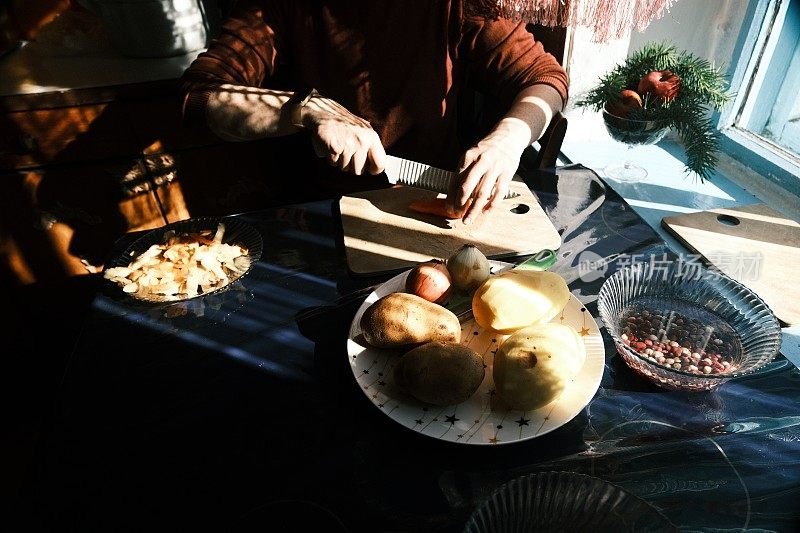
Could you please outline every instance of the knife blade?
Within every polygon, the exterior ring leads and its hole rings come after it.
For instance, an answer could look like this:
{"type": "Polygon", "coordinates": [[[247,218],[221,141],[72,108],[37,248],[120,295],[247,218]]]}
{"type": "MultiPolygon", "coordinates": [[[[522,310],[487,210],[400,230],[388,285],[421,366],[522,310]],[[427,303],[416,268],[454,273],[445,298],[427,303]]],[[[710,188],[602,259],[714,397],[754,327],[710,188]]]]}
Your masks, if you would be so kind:
{"type": "MultiPolygon", "coordinates": [[[[385,173],[390,183],[395,184],[400,184],[446,194],[448,193],[451,180],[455,178],[456,173],[425,164],[387,154],[385,162],[385,173]]],[[[506,199],[518,197],[519,193],[508,191],[504,197],[506,199]]]]}

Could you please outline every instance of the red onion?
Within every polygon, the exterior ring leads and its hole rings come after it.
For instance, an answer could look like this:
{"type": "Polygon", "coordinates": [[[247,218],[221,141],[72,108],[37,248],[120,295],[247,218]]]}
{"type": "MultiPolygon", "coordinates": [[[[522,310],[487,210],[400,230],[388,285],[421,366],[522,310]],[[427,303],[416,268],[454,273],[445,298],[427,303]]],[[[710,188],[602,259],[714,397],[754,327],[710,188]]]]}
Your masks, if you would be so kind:
{"type": "Polygon", "coordinates": [[[439,304],[445,304],[450,295],[452,287],[452,282],[450,274],[444,262],[437,260],[433,260],[427,262],[421,263],[411,269],[406,279],[405,290],[407,292],[421,297],[429,301],[439,304]]]}

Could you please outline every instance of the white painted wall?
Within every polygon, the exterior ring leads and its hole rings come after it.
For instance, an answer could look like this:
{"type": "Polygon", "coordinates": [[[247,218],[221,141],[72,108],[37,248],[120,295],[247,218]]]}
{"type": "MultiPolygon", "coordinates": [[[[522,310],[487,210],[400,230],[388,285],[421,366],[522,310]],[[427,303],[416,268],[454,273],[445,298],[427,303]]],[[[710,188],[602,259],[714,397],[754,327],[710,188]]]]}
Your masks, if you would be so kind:
{"type": "Polygon", "coordinates": [[[655,20],[642,32],[634,31],[621,39],[602,44],[593,43],[591,33],[588,29],[580,28],[568,35],[565,68],[569,71],[571,82],[571,109],[581,95],[593,87],[601,76],[623,60],[629,53],[638,49],[648,42],[663,41],[674,44],[677,48],[688,51],[699,57],[706,58],[715,65],[727,69],[732,65],[734,48],[748,7],[748,0],[678,0],[662,18],[655,20]]]}
{"type": "Polygon", "coordinates": [[[727,68],[732,64],[732,56],[735,44],[741,29],[748,5],[747,0],[679,0],[662,18],[652,22],[644,32],[634,32],[631,38],[631,50],[636,50],[651,41],[664,41],[671,42],[680,49],[686,50],[700,57],[708,59],[715,65],[727,68]]]}

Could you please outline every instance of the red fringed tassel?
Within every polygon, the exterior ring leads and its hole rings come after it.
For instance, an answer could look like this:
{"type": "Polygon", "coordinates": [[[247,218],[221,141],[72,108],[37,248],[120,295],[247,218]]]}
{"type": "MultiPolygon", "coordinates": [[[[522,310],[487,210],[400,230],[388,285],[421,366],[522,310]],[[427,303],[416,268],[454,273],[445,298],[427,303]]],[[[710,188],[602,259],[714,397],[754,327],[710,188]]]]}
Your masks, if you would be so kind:
{"type": "Polygon", "coordinates": [[[676,0],[497,0],[494,13],[504,18],[551,27],[570,27],[585,26],[593,29],[593,42],[605,42],[613,38],[620,38],[630,29],[644,30],[652,20],[659,18],[669,9],[676,0]]]}

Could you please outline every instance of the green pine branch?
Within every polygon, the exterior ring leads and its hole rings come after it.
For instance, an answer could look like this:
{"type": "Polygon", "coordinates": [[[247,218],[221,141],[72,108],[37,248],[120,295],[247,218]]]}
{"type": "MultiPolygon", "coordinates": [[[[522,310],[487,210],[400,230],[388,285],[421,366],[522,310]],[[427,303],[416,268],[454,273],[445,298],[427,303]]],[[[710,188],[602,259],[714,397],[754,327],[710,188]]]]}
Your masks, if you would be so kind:
{"type": "Polygon", "coordinates": [[[676,130],[684,146],[687,159],[687,172],[694,172],[700,176],[701,180],[709,179],[718,160],[717,156],[719,140],[719,134],[710,119],[705,116],[702,109],[696,107],[695,109],[677,110],[672,118],[671,127],[676,130]]]}
{"type": "Polygon", "coordinates": [[[719,135],[707,114],[710,109],[721,109],[733,96],[726,91],[728,85],[720,68],[713,67],[709,61],[665,43],[649,43],[639,50],[632,53],[623,63],[616,66],[599,80],[597,84],[576,105],[599,111],[603,110],[607,103],[620,101],[620,92],[626,89],[637,91],[639,81],[651,71],[670,70],[681,78],[681,87],[678,97],[670,102],[663,102],[659,99],[643,95],[643,108],[631,110],[629,118],[639,120],[662,120],[678,133],[686,152],[688,173],[694,172],[703,180],[709,178],[716,164],[719,147],[719,135]]]}

